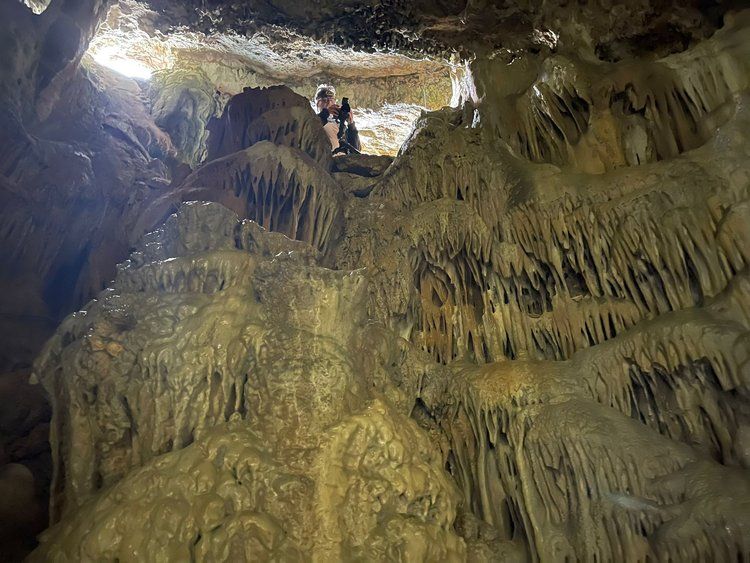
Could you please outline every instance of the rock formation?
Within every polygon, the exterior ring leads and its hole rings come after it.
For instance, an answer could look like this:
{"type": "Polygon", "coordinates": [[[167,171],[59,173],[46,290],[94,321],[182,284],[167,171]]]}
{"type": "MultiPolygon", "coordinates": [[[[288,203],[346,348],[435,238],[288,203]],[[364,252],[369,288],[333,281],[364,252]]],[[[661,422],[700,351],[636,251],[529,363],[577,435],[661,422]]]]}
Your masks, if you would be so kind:
{"type": "Polygon", "coordinates": [[[186,203],[121,266],[114,288],[83,316],[70,317],[41,362],[49,366],[98,358],[90,368],[43,379],[61,401],[53,405],[55,475],[52,497],[53,518],[64,518],[36,555],[42,560],[55,557],[106,559],[150,556],[173,558],[299,558],[304,554],[331,560],[359,550],[366,556],[401,553],[404,557],[443,558],[460,555],[464,547],[452,529],[459,492],[443,469],[441,452],[408,416],[409,401],[385,402],[365,375],[376,370],[395,380],[415,378],[405,361],[383,365],[371,344],[378,341],[365,316],[365,279],[361,272],[334,271],[316,266],[316,252],[309,246],[266,231],[215,203],[186,203]],[[143,527],[142,502],[148,502],[154,526],[134,536],[125,530],[143,527]],[[88,528],[94,513],[110,514],[99,530],[88,528]],[[171,539],[153,552],[163,532],[171,539]],[[106,498],[98,495],[108,484],[115,484],[106,498]],[[117,537],[101,536],[105,529],[117,530],[117,537]],[[105,371],[112,375],[108,384],[99,377],[105,371]],[[195,503],[196,484],[204,500],[195,503]],[[132,308],[144,305],[143,315],[132,308]]]}
{"type": "MultiPolygon", "coordinates": [[[[89,59],[77,60],[106,8],[98,3],[18,3],[13,9],[17,67],[2,69],[24,87],[29,99],[4,92],[7,142],[1,150],[3,333],[0,397],[16,406],[0,417],[0,527],[12,559],[30,551],[49,498],[49,523],[29,561],[257,560],[378,561],[736,561],[750,559],[750,112],[750,12],[688,5],[658,11],[646,0],[637,16],[617,22],[618,2],[606,14],[588,5],[511,8],[503,3],[377,3],[347,10],[274,2],[238,6],[209,2],[213,12],[178,8],[169,0],[151,0],[153,36],[189,24],[196,33],[282,34],[352,45],[473,58],[453,68],[455,106],[423,113],[397,156],[333,156],[308,100],[288,87],[246,88],[230,98],[216,87],[216,76],[191,64],[156,73],[148,84],[119,79],[89,59]],[[35,62],[22,57],[28,21],[42,30],[75,25],[79,42],[57,61],[42,47],[35,62]]],[[[147,8],[125,1],[110,22],[147,8]]]]}

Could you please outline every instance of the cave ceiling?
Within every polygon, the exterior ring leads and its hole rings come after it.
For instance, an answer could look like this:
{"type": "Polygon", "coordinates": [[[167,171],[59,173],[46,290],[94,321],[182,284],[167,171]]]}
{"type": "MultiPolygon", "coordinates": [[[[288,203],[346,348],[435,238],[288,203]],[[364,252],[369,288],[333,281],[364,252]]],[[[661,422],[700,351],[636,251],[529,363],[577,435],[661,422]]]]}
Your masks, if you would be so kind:
{"type": "Polygon", "coordinates": [[[471,1],[381,0],[306,3],[287,0],[228,2],[212,0],[149,0],[149,5],[160,14],[154,23],[162,30],[185,27],[206,33],[234,31],[243,34],[252,33],[268,24],[285,27],[325,42],[367,50],[394,49],[402,52],[484,54],[503,48],[513,50],[551,48],[559,41],[569,46],[587,46],[613,59],[643,54],[662,55],[681,49],[707,36],[720,26],[723,13],[741,3],[691,1],[687,2],[640,0],[636,2],[571,2],[566,0],[517,2],[485,0],[471,1]]]}
{"type": "Polygon", "coordinates": [[[197,74],[224,97],[241,92],[243,88],[284,84],[308,98],[312,97],[318,84],[331,83],[336,85],[339,97],[348,96],[358,110],[359,128],[374,152],[395,154],[422,110],[434,110],[449,104],[452,100],[451,65],[445,58],[402,54],[392,50],[373,53],[341,46],[306,35],[292,28],[259,21],[251,27],[231,26],[208,28],[192,22],[171,26],[164,25],[164,19],[174,8],[152,6],[130,0],[124,0],[112,6],[91,42],[88,53],[96,62],[138,79],[150,79],[155,75],[157,81],[169,81],[169,75],[176,72],[197,74]]]}
{"type": "MultiPolygon", "coordinates": [[[[475,95],[460,88],[465,62],[476,57],[499,57],[509,64],[525,53],[542,53],[542,57],[566,52],[585,60],[615,61],[637,57],[659,57],[684,50],[713,33],[731,5],[705,2],[667,4],[655,2],[597,4],[465,2],[317,2],[313,4],[281,1],[253,2],[191,2],[122,0],[113,4],[89,45],[88,53],[97,62],[139,79],[149,79],[156,73],[163,83],[173,71],[192,72],[225,97],[241,92],[243,88],[283,84],[310,98],[317,84],[332,83],[359,108],[359,127],[372,152],[395,155],[422,110],[433,110],[475,95]]],[[[27,2],[36,13],[43,10],[46,2],[27,2]]]]}

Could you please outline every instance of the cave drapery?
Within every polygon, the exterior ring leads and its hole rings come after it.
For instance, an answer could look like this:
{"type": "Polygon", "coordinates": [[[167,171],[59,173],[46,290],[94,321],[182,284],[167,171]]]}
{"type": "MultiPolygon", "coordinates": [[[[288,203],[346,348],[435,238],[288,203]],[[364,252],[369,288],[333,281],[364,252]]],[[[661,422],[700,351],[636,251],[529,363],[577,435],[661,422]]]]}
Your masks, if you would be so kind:
{"type": "Polygon", "coordinates": [[[426,1],[355,3],[55,0],[27,0],[0,5],[4,52],[0,88],[0,265],[0,549],[10,560],[49,561],[741,561],[750,557],[750,10],[731,3],[531,3],[426,1]],[[354,61],[338,68],[344,89],[385,108],[381,88],[424,107],[398,154],[335,156],[303,91],[320,78],[329,52],[354,61]],[[139,64],[154,64],[150,80],[132,80],[102,66],[93,51],[136,36],[150,46],[139,64]]]}

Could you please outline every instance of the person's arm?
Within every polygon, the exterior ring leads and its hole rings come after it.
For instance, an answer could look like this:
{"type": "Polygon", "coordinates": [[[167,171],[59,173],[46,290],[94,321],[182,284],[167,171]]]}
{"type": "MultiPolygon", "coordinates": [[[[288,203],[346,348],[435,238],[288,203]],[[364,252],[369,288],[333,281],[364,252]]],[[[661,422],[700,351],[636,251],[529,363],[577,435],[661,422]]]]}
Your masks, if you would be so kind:
{"type": "MultiPolygon", "coordinates": [[[[336,118],[338,118],[340,110],[340,106],[337,104],[332,104],[328,107],[330,114],[336,118]]],[[[353,124],[355,122],[353,110],[350,109],[349,115],[347,121],[348,123],[353,124]]]]}

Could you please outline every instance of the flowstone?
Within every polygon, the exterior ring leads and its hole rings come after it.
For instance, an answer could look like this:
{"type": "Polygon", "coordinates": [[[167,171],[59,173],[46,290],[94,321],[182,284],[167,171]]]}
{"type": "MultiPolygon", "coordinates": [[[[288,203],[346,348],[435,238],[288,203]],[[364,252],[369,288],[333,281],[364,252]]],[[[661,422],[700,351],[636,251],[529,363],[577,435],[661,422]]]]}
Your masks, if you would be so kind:
{"type": "MultiPolygon", "coordinates": [[[[443,458],[426,433],[364,381],[364,365],[378,361],[366,347],[365,286],[361,272],[336,272],[316,266],[313,248],[266,231],[215,203],[185,204],[121,266],[115,284],[81,312],[71,316],[45,350],[36,370],[54,401],[52,437],[55,466],[51,515],[63,522],[46,533],[33,559],[184,559],[344,559],[361,551],[362,557],[461,560],[465,546],[452,530],[459,493],[443,469],[443,458]]],[[[394,382],[411,376],[410,367],[394,362],[382,367],[394,382]]]]}
{"type": "Polygon", "coordinates": [[[274,442],[253,429],[254,423],[234,419],[213,428],[191,446],[157,458],[134,471],[45,534],[42,545],[29,560],[191,560],[204,561],[393,559],[402,560],[462,560],[465,545],[450,529],[459,493],[442,470],[438,453],[414,422],[389,410],[384,403],[377,400],[322,435],[322,446],[317,453],[268,446],[274,442]]]}
{"type": "Polygon", "coordinates": [[[136,250],[119,268],[116,280],[81,312],[66,318],[33,369],[54,403],[51,433],[54,473],[51,500],[53,522],[33,560],[431,560],[733,561],[750,559],[750,229],[748,12],[739,12],[709,40],[657,60],[595,63],[571,49],[506,61],[502,56],[478,57],[470,67],[482,98],[422,116],[397,158],[330,158],[305,100],[285,88],[250,89],[232,99],[209,127],[205,163],[155,196],[131,231],[136,250]]]}

